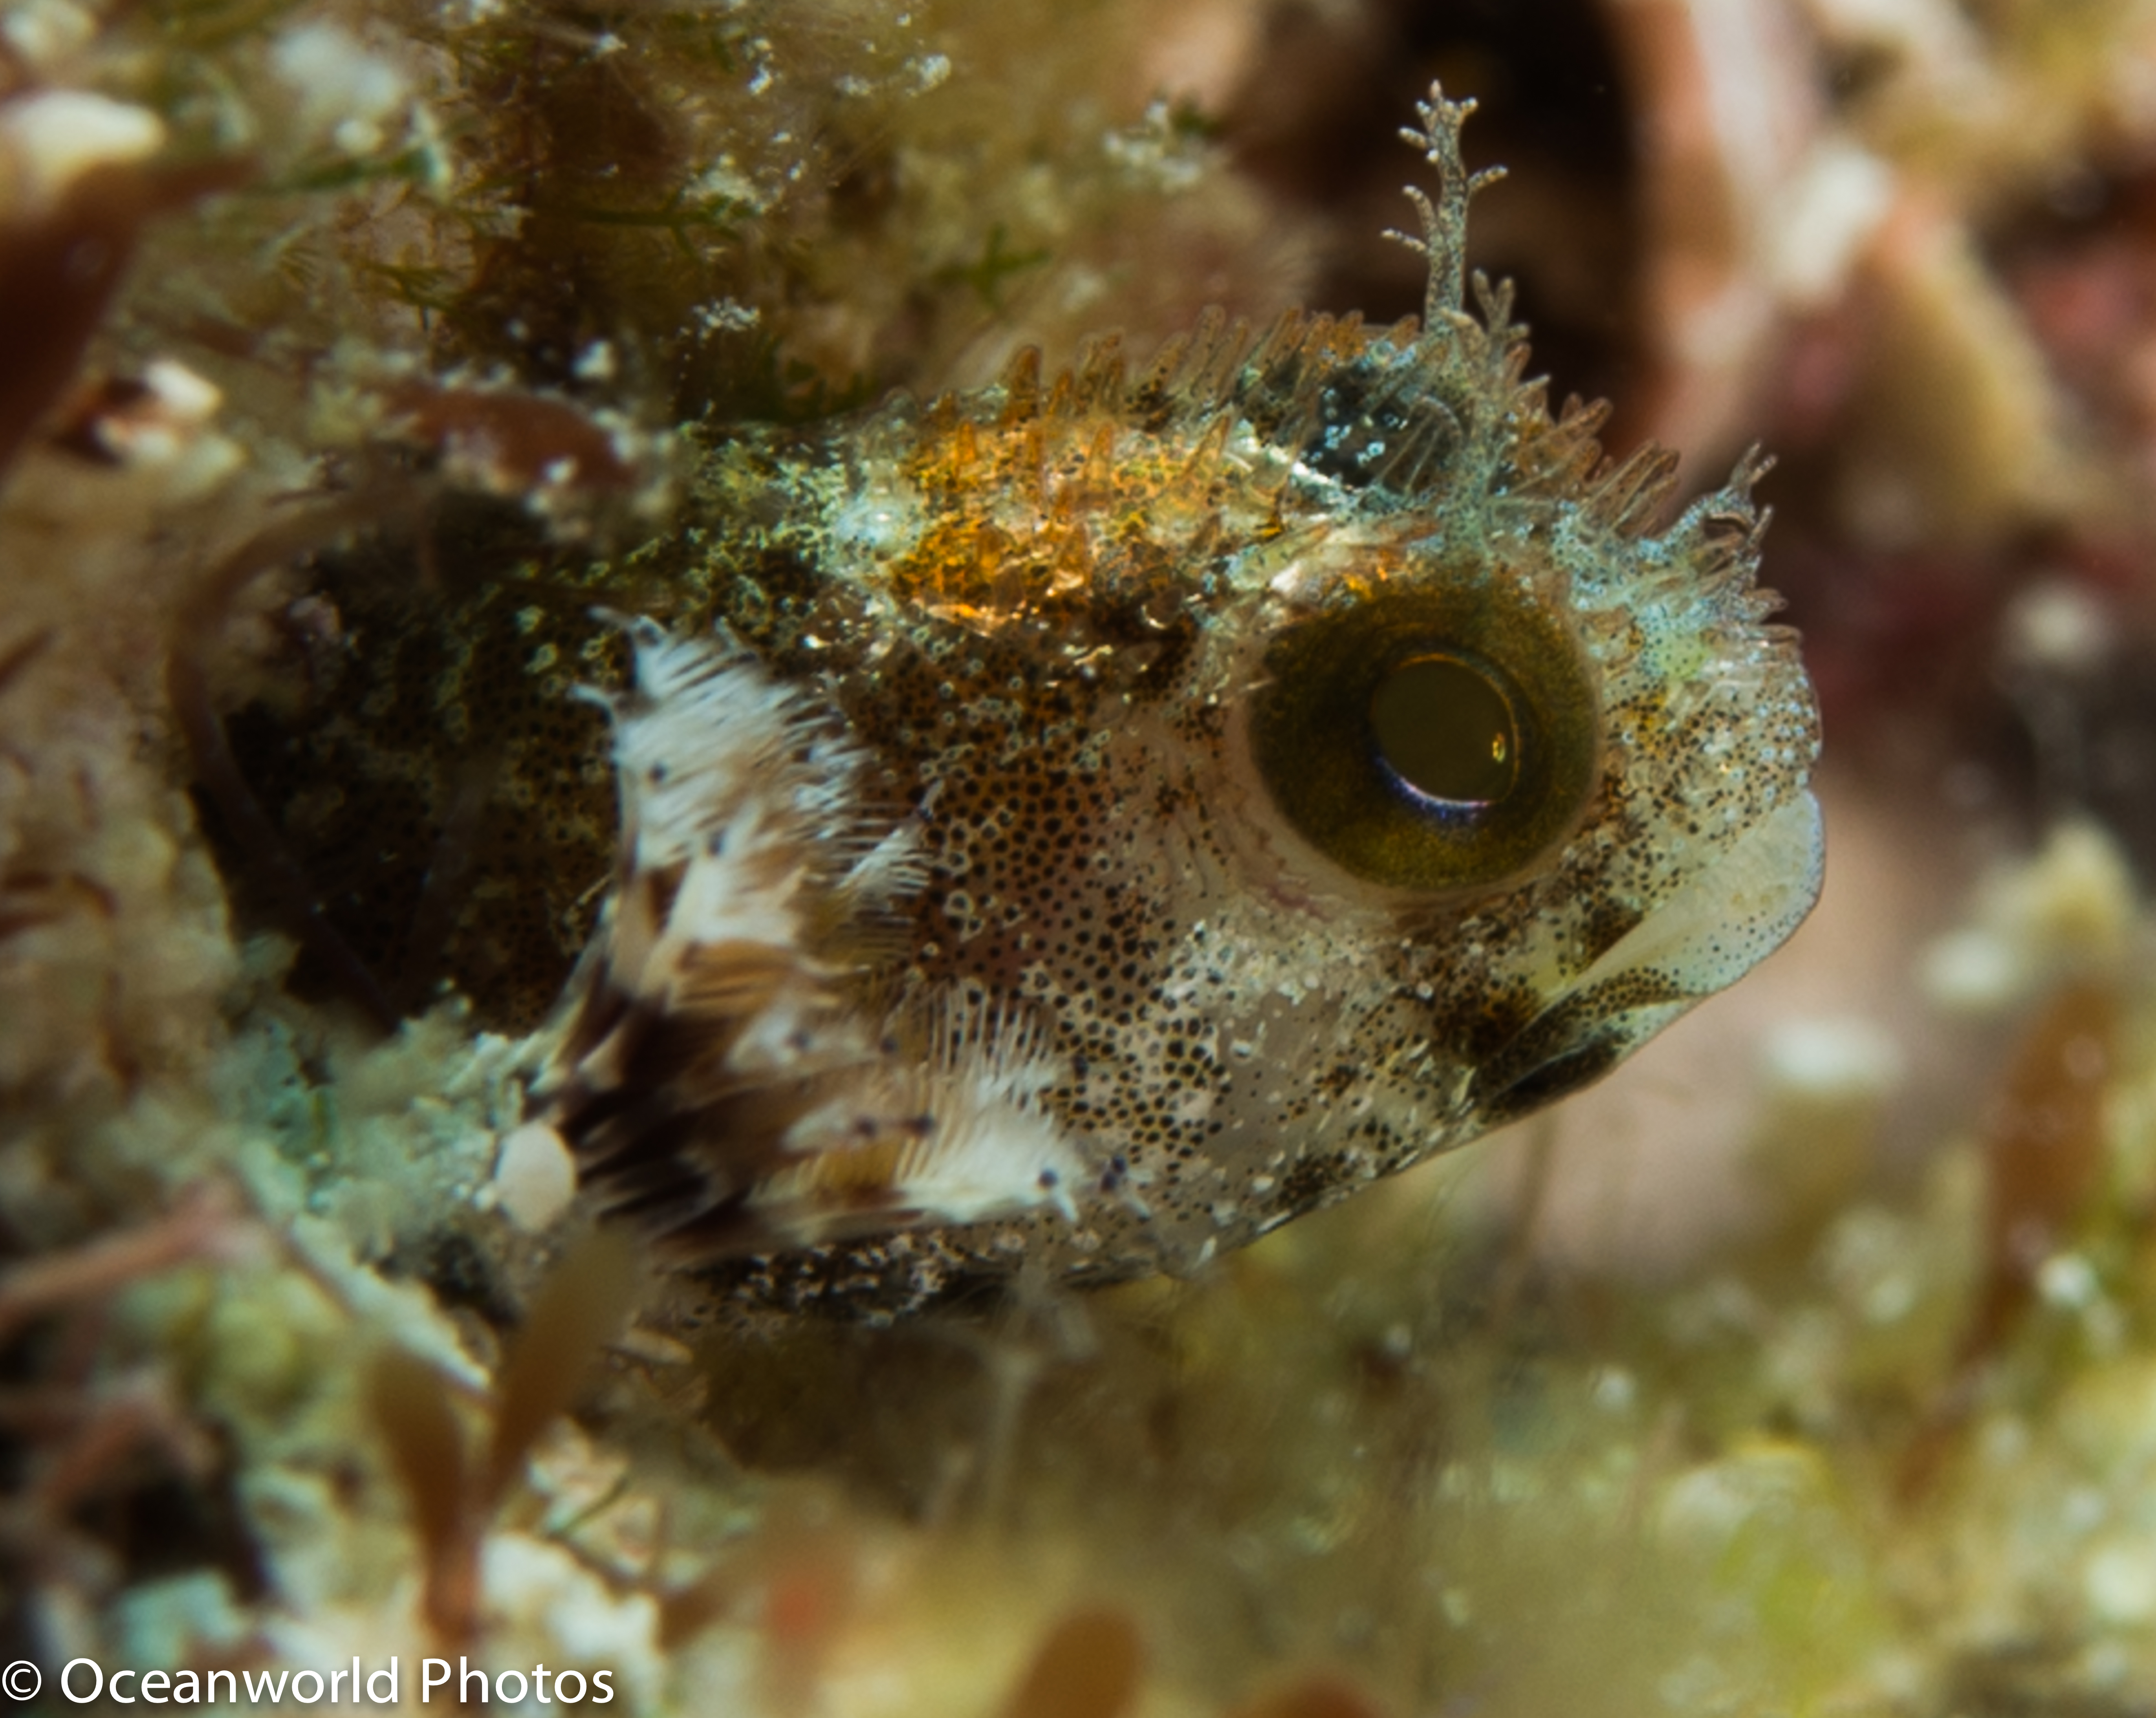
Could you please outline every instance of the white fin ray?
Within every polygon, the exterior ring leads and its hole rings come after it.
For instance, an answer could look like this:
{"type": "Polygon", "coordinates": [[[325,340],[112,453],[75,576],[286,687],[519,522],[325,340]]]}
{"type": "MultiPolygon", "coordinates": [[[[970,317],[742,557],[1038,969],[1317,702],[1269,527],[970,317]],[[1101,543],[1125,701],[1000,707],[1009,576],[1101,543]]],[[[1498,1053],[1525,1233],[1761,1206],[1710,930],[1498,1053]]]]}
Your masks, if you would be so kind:
{"type": "Polygon", "coordinates": [[[932,1012],[925,1054],[907,1060],[891,1048],[891,1030],[848,998],[845,967],[825,957],[815,938],[856,914],[888,911],[923,884],[927,865],[915,825],[884,826],[861,808],[862,752],[829,714],[726,638],[678,639],[648,621],[629,621],[634,682],[622,695],[598,698],[613,721],[623,828],[615,887],[556,1020],[536,1038],[531,1115],[559,1129],[595,1173],[635,1197],[651,1185],[675,1189],[668,1220],[694,1223],[732,1203],[742,1232],[803,1244],[856,1230],[870,1212],[877,1227],[977,1222],[1050,1208],[1075,1218],[1070,1191],[1087,1169],[1040,1100],[1064,1074],[1030,1021],[979,1003],[945,999],[932,1012]],[[645,1161],[608,1131],[620,1101],[650,1099],[654,1079],[671,1108],[714,1118],[661,1162],[645,1161]],[[761,1136],[728,1105],[759,1092],[776,1095],[761,1136]]]}

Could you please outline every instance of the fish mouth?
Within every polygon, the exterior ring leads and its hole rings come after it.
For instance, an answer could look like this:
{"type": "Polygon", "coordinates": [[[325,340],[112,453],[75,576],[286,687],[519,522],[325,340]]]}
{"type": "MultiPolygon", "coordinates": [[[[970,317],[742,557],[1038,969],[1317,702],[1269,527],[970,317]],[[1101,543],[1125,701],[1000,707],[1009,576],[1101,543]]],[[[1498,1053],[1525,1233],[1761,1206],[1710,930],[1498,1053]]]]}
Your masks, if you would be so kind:
{"type": "Polygon", "coordinates": [[[1815,905],[1823,880],[1825,846],[1822,816],[1815,796],[1804,790],[1772,811],[1686,887],[1646,915],[1478,1067],[1469,1090],[1470,1108],[1490,1126],[1509,1121],[1590,1085],[1693,1005],[1724,987],[1786,941],[1815,905]]]}
{"type": "Polygon", "coordinates": [[[1620,1029],[1607,1029],[1564,1047],[1539,1060],[1502,1055],[1498,1066],[1479,1073],[1471,1089],[1473,1106],[1490,1128],[1502,1126],[1572,1095],[1598,1081],[1623,1059],[1636,1040],[1620,1029]]]}

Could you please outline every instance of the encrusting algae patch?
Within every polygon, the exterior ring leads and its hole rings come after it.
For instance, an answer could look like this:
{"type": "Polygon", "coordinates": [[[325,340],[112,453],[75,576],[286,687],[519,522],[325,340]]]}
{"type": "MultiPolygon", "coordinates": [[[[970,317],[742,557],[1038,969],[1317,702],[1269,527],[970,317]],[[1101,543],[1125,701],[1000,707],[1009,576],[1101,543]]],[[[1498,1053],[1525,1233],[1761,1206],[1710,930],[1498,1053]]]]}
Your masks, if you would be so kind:
{"type": "Polygon", "coordinates": [[[2156,1688],[2156,1535],[2140,1505],[2148,1421],[2148,1010],[2124,958],[2143,923],[2131,880],[2087,828],[1985,898],[1969,937],[2018,937],[2003,1102],[1891,1202],[1853,1195],[1675,1285],[1553,1282],[1465,1168],[1392,1178],[1334,1210],[1287,1219],[1576,1087],[1788,934],[1817,886],[1810,688],[1756,587],[1758,471],[1673,510],[1655,455],[1601,465],[1592,410],[1548,413],[1502,291],[1467,300],[1458,108],[1434,95],[1416,141],[1434,163],[1425,316],[1389,330],[1276,311],[1304,265],[1198,114],[1125,88],[1148,14],[1105,7],[1078,33],[1034,9],[712,7],[623,14],[157,6],[120,15],[44,0],[0,13],[0,444],[14,459],[0,515],[0,1535],[8,1697],[56,1711],[73,1659],[196,1694],[399,1662],[398,1705],[446,1702],[429,1659],[485,1675],[490,1704],[803,1715],[2135,1711],[2156,1688]],[[1052,351],[1121,323],[1064,374],[1009,352],[1019,305],[1052,351]]]}

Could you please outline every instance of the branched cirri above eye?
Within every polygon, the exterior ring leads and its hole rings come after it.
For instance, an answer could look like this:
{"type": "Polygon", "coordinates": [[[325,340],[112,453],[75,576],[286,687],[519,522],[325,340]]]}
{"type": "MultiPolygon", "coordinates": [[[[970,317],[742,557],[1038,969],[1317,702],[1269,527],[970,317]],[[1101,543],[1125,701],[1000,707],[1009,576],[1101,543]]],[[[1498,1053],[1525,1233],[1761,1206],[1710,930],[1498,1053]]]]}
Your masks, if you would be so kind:
{"type": "Polygon", "coordinates": [[[1589,667],[1562,624],[1502,579],[1480,570],[1457,572],[1375,596],[1289,627],[1272,645],[1250,717],[1251,750],[1260,774],[1284,818],[1312,846],[1355,875],[1396,888],[1445,892],[1501,884],[1534,864],[1576,826],[1593,789],[1600,743],[1597,690],[1589,667]]]}

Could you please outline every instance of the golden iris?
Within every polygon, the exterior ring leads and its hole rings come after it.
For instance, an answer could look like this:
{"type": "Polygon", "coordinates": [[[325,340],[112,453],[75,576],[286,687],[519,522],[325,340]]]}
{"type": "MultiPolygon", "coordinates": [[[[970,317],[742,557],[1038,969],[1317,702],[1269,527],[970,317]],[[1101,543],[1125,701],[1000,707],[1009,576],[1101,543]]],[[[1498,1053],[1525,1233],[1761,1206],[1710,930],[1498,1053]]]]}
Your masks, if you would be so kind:
{"type": "Polygon", "coordinates": [[[1267,680],[1254,700],[1250,731],[1253,757],[1279,808],[1303,838],[1355,874],[1395,887],[1436,891],[1491,885],[1513,878],[1575,828],[1593,788],[1600,742],[1594,674],[1566,625],[1510,581],[1460,575],[1393,589],[1287,628],[1267,652],[1267,680]]]}

